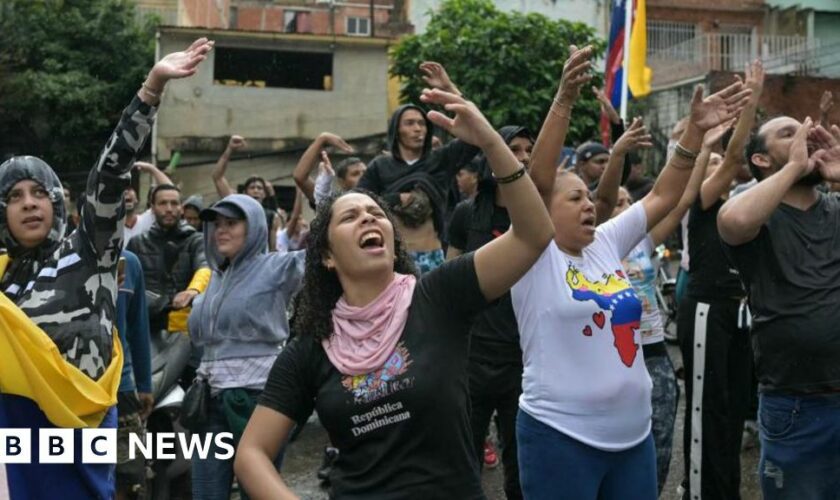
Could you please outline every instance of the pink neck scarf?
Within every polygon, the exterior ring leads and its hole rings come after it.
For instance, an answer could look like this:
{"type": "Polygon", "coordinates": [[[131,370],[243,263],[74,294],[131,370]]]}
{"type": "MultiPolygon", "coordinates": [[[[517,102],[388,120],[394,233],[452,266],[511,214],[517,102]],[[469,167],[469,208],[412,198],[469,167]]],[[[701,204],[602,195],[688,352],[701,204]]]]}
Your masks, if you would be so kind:
{"type": "Polygon", "coordinates": [[[347,375],[363,375],[374,371],[382,367],[393,352],[406,324],[409,308],[416,282],[416,276],[395,274],[395,278],[375,300],[363,307],[355,307],[348,304],[343,296],[338,301],[332,314],[334,332],[331,338],[322,341],[322,345],[329,359],[340,373],[347,375]]]}

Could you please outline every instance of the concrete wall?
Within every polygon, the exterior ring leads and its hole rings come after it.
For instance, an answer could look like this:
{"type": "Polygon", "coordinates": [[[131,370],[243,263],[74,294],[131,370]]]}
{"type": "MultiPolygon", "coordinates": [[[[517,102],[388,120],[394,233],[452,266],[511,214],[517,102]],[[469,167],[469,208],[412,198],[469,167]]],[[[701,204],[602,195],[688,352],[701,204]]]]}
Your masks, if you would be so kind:
{"type": "MultiPolygon", "coordinates": [[[[501,10],[506,11],[528,13],[540,13],[552,19],[564,19],[569,21],[582,22],[594,28],[599,36],[605,39],[608,35],[608,25],[610,2],[605,0],[495,0],[494,4],[501,10]]],[[[423,33],[430,19],[430,11],[434,11],[440,4],[441,0],[409,0],[409,22],[414,25],[415,33],[423,33]]]]}
{"type": "MultiPolygon", "coordinates": [[[[297,89],[232,87],[213,84],[214,52],[201,66],[197,74],[190,78],[171,82],[164,96],[157,123],[156,157],[159,162],[169,160],[171,150],[192,151],[220,151],[230,134],[244,135],[257,150],[272,151],[283,149],[294,139],[310,139],[323,131],[331,131],[349,139],[385,133],[388,116],[387,77],[388,62],[385,42],[368,44],[344,45],[340,43],[334,48],[333,91],[301,90],[297,89]]],[[[209,34],[220,47],[266,48],[328,52],[331,44],[305,36],[292,41],[275,37],[257,37],[235,32],[209,34]]],[[[203,34],[195,30],[164,30],[160,37],[161,55],[186,47],[192,39],[203,34]]]]}
{"type": "Polygon", "coordinates": [[[767,0],[768,7],[787,8],[793,7],[805,9],[812,9],[817,11],[834,12],[840,12],[840,3],[836,0],[767,0]]]}

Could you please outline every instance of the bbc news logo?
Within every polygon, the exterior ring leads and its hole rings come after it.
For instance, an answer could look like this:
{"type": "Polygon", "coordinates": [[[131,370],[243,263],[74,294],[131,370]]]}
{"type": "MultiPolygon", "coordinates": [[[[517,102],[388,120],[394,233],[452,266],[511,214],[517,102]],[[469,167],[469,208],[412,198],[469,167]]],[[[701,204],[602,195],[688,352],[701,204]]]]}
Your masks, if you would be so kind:
{"type": "MultiPolygon", "coordinates": [[[[82,463],[95,464],[117,464],[117,429],[82,429],[78,440],[75,429],[38,429],[38,450],[36,462],[43,464],[70,464],[76,462],[76,446],[80,447],[82,463]]],[[[180,455],[188,459],[207,459],[215,443],[216,451],[211,455],[218,460],[232,459],[234,455],[234,441],[232,433],[200,434],[172,433],[147,433],[143,436],[129,433],[128,448],[129,460],[141,456],[145,459],[174,459],[180,455]]],[[[23,428],[0,429],[0,464],[24,464],[33,463],[33,449],[32,430],[23,428]]]]}

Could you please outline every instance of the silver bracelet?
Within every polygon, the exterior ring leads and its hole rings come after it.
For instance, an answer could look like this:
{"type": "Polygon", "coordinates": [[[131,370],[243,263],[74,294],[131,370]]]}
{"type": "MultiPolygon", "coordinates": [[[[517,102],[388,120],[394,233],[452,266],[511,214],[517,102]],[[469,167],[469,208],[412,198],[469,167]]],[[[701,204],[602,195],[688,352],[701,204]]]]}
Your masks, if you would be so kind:
{"type": "Polygon", "coordinates": [[[694,161],[698,156],[698,152],[693,152],[683,147],[678,141],[675,146],[675,153],[682,157],[686,158],[686,159],[694,161]]]}

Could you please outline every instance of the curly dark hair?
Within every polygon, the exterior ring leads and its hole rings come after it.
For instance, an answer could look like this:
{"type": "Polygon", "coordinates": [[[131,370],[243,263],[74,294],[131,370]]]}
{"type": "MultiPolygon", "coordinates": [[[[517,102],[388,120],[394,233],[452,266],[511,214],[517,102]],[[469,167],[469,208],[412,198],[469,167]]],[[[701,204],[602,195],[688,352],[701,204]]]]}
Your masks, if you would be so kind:
{"type": "MultiPolygon", "coordinates": [[[[311,336],[318,342],[327,339],[333,334],[332,313],[336,303],[344,292],[335,270],[328,270],[323,262],[326,253],[330,246],[328,230],[334,203],[343,196],[352,193],[360,193],[369,196],[382,208],[390,222],[394,225],[394,217],[383,200],[374,194],[365,190],[355,189],[340,193],[335,193],[319,204],[314,218],[311,222],[305,262],[305,271],[293,322],[293,329],[301,336],[311,336]]],[[[406,251],[400,236],[395,227],[394,234],[394,248],[395,256],[394,271],[403,274],[418,274],[412,260],[406,251]]]]}

